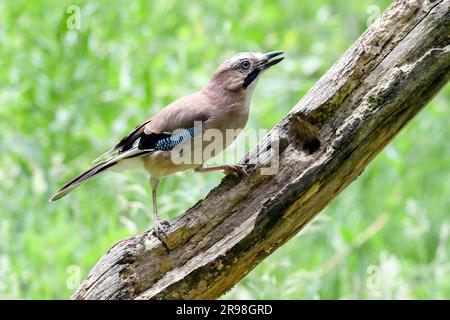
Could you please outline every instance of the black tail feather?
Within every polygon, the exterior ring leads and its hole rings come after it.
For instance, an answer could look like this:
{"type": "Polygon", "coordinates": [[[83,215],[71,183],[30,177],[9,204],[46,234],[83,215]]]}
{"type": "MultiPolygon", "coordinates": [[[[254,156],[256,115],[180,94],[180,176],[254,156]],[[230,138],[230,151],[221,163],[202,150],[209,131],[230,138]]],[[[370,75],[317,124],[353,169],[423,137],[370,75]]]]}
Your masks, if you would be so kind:
{"type": "Polygon", "coordinates": [[[63,197],[67,194],[72,190],[83,182],[91,178],[100,173],[117,164],[117,162],[111,162],[105,161],[98,164],[74,178],[64,185],[56,194],[51,197],[49,201],[55,201],[63,197]]]}

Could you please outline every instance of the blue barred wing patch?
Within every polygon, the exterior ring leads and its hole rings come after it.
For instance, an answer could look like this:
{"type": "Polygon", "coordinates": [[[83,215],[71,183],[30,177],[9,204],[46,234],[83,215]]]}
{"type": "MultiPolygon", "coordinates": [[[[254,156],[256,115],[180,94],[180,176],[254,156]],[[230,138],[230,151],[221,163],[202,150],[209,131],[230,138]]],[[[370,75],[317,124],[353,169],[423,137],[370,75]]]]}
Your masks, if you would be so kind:
{"type": "Polygon", "coordinates": [[[155,143],[155,150],[163,151],[167,151],[171,150],[176,146],[183,143],[187,143],[191,141],[199,132],[199,128],[191,127],[193,128],[184,129],[168,137],[163,138],[159,140],[155,143]]]}

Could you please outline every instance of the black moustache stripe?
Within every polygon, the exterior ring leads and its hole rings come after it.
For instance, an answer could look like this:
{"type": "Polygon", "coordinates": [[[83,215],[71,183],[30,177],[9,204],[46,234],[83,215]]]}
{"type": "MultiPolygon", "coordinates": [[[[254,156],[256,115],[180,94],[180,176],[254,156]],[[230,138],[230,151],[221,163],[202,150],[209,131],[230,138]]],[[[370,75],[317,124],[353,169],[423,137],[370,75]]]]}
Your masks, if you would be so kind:
{"type": "Polygon", "coordinates": [[[243,88],[245,89],[256,79],[259,74],[261,70],[262,69],[256,68],[254,70],[249,73],[245,79],[243,84],[243,88]]]}

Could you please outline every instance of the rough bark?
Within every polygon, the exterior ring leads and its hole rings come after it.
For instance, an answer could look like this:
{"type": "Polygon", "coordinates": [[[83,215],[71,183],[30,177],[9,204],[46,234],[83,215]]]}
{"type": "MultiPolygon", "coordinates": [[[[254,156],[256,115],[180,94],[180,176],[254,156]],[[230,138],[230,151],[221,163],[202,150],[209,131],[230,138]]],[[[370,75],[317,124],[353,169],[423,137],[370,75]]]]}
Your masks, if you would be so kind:
{"type": "Polygon", "coordinates": [[[370,27],[292,110],[272,130],[241,163],[246,165],[251,176],[240,179],[228,176],[201,201],[175,220],[170,228],[165,245],[147,232],[119,242],[104,255],[72,298],[79,299],[211,299],[220,297],[265,258],[299,231],[341,191],[357,178],[368,164],[447,82],[450,76],[450,0],[430,1],[395,1],[377,22],[370,27]],[[276,175],[261,175],[259,169],[273,157],[274,150],[267,147],[275,138],[279,143],[279,170],[276,175]],[[315,153],[305,152],[304,133],[317,130],[322,145],[315,153]],[[254,166],[248,163],[257,156],[263,162],[254,166]]]}

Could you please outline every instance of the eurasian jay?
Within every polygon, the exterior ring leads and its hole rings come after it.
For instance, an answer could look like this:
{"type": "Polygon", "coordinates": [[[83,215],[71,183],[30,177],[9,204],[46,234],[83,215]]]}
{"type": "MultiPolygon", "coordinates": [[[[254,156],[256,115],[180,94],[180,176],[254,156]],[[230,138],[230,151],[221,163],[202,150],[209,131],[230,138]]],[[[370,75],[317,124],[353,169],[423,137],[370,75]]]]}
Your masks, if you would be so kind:
{"type": "MultiPolygon", "coordinates": [[[[90,169],[71,180],[49,199],[53,201],[60,199],[82,183],[108,170],[117,171],[132,168],[140,168],[145,170],[149,175],[153,204],[154,231],[159,238],[165,235],[169,223],[159,217],[157,209],[156,192],[161,178],[179,171],[193,169],[198,172],[206,172],[218,170],[222,170],[226,173],[246,173],[242,166],[234,165],[225,165],[210,167],[204,167],[204,163],[210,158],[225,149],[233,141],[225,141],[208,154],[203,153],[207,143],[198,138],[208,130],[215,130],[225,136],[227,130],[234,130],[239,131],[244,128],[248,120],[250,101],[257,82],[263,71],[283,60],[283,56],[275,59],[284,52],[277,51],[268,53],[238,53],[220,65],[207,85],[197,92],[186,96],[170,104],[155,116],[140,124],[109,151],[97,158],[94,162],[103,160],[90,169]],[[177,160],[174,151],[177,147],[184,161],[177,160]],[[196,145],[200,147],[201,157],[195,156],[196,145]]],[[[237,135],[231,135],[233,140],[237,135]]]]}

